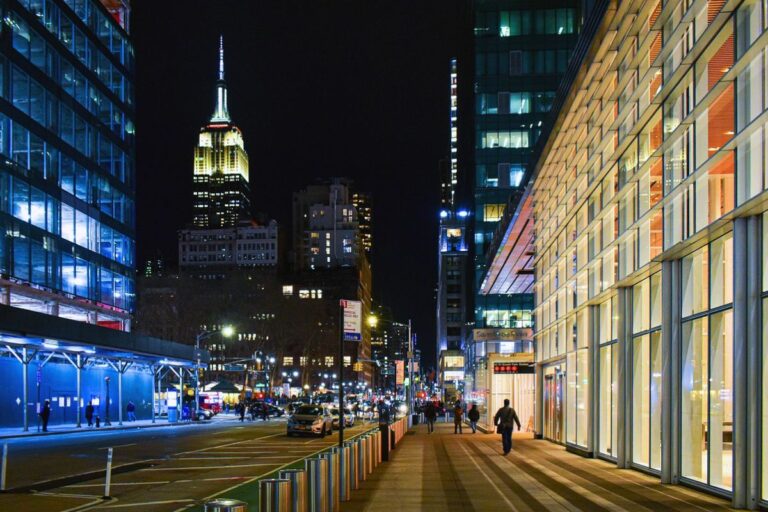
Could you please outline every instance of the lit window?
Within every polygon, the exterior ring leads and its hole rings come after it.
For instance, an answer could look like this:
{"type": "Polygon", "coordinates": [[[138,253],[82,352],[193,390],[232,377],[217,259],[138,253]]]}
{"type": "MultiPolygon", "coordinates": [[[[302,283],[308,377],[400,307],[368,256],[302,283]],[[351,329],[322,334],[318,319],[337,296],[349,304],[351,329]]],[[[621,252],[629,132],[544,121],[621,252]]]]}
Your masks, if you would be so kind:
{"type": "Polygon", "coordinates": [[[289,297],[293,295],[293,286],[291,285],[283,285],[282,289],[284,297],[289,297]]]}
{"type": "Polygon", "coordinates": [[[345,367],[350,366],[351,362],[351,356],[344,356],[343,361],[343,363],[345,367]]]}
{"type": "Polygon", "coordinates": [[[287,356],[283,357],[283,366],[292,366],[293,364],[293,360],[294,360],[292,356],[287,356]]]}
{"type": "Polygon", "coordinates": [[[299,290],[299,298],[304,299],[308,299],[310,296],[310,291],[306,289],[303,289],[299,290]]]}
{"type": "Polygon", "coordinates": [[[303,356],[301,356],[299,362],[300,360],[300,366],[306,366],[307,364],[307,357],[303,356]]]}
{"type": "Polygon", "coordinates": [[[500,29],[500,37],[510,37],[511,33],[510,27],[508,26],[501,26],[500,29]]]}
{"type": "Polygon", "coordinates": [[[499,221],[502,217],[504,212],[505,206],[504,204],[485,204],[484,207],[484,214],[483,218],[485,222],[495,222],[499,221]]]}
{"type": "Polygon", "coordinates": [[[334,357],[332,356],[325,356],[325,366],[330,367],[332,367],[334,364],[334,357]]]}

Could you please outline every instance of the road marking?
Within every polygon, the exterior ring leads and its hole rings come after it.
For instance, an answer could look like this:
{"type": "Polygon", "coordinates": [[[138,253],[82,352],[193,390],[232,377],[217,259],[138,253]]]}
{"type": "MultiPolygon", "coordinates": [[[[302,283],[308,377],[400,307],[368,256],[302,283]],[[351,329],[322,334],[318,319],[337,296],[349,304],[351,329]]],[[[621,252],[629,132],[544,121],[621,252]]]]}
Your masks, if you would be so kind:
{"type": "Polygon", "coordinates": [[[188,503],[196,501],[192,499],[179,499],[177,500],[153,501],[149,502],[135,503],[130,503],[120,504],[104,507],[109,509],[116,508],[141,507],[153,505],[160,505],[176,503],[188,503]]]}
{"type": "MultiPolygon", "coordinates": [[[[171,483],[173,482],[169,480],[170,481],[162,481],[140,482],[111,482],[111,487],[120,486],[125,486],[148,485],[159,485],[171,483]]],[[[105,484],[101,483],[95,484],[73,484],[61,488],[83,488],[94,487],[103,488],[105,484]]]]}
{"type": "Polygon", "coordinates": [[[285,434],[281,433],[258,437],[258,438],[241,441],[237,441],[233,442],[205,448],[197,450],[188,451],[180,452],[170,455],[172,456],[176,456],[184,454],[193,453],[197,453],[212,450],[219,448],[240,444],[247,442],[251,442],[274,437],[285,434]]]}
{"type": "Polygon", "coordinates": [[[133,446],[137,444],[138,443],[129,443],[131,444],[115,445],[116,446],[103,447],[97,448],[100,450],[106,450],[110,448],[117,448],[133,446]]]}
{"type": "Polygon", "coordinates": [[[95,506],[103,503],[103,501],[100,497],[99,499],[77,506],[66,509],[60,512],[75,512],[91,508],[95,506]]]}
{"type": "Polygon", "coordinates": [[[272,459],[276,458],[278,459],[292,457],[296,454],[287,454],[285,455],[275,455],[253,456],[228,456],[206,457],[185,457],[174,460],[182,461],[195,460],[208,460],[213,461],[220,460],[243,459],[252,459],[256,458],[261,459],[272,459]]]}
{"type": "MultiPolygon", "coordinates": [[[[61,497],[74,498],[92,499],[96,498],[100,498],[100,496],[94,495],[77,494],[67,493],[40,492],[35,492],[34,495],[41,496],[61,497]]],[[[99,486],[103,487],[103,483],[99,486]]]]}
{"type": "Polygon", "coordinates": [[[239,468],[246,467],[269,466],[273,466],[276,464],[273,462],[271,463],[258,463],[238,465],[228,465],[224,468],[218,468],[214,466],[204,466],[182,467],[164,467],[148,468],[137,470],[140,471],[174,471],[197,470],[209,470],[209,471],[218,469],[239,468]]]}
{"type": "Polygon", "coordinates": [[[464,445],[463,442],[460,446],[467,456],[467,459],[470,460],[477,469],[485,478],[513,511],[519,511],[514,505],[499,488],[493,480],[486,473],[472,456],[464,445]]]}

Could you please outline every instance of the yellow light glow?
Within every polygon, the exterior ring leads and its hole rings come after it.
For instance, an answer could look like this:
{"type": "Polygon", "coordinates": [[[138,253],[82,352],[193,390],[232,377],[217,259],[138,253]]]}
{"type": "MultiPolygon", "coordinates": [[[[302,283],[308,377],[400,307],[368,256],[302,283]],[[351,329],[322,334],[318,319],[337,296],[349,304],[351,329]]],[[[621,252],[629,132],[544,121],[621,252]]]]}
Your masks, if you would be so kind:
{"type": "Polygon", "coordinates": [[[231,325],[227,325],[222,327],[221,332],[222,336],[227,337],[227,338],[232,337],[235,333],[234,329],[231,325]]]}
{"type": "Polygon", "coordinates": [[[375,328],[378,324],[378,319],[375,315],[371,315],[367,317],[367,322],[370,327],[375,328]]]}

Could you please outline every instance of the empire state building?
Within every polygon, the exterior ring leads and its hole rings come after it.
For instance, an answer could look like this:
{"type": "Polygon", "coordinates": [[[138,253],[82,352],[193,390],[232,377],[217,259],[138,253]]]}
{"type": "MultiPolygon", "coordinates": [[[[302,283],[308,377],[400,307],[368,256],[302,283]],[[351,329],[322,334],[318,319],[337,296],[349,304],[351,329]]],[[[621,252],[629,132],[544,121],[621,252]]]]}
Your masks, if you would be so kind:
{"type": "Polygon", "coordinates": [[[198,142],[194,154],[194,177],[193,190],[194,226],[202,228],[236,227],[241,220],[251,220],[248,155],[245,150],[242,133],[239,128],[232,123],[227,107],[227,90],[224,75],[224,62],[223,37],[220,37],[218,78],[216,84],[216,99],[215,110],[209,122],[201,128],[198,142]]]}

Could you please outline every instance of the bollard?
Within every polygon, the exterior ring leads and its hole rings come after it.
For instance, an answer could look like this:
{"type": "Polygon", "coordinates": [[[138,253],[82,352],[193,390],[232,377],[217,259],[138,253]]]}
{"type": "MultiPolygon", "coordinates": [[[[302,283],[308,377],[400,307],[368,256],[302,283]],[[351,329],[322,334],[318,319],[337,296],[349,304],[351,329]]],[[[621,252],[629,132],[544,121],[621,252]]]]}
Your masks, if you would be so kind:
{"type": "Polygon", "coordinates": [[[2,460],[0,468],[0,491],[6,491],[7,462],[8,456],[8,447],[7,443],[4,443],[3,446],[2,456],[2,460]]]}
{"type": "Polygon", "coordinates": [[[377,438],[377,454],[378,462],[380,465],[383,461],[383,434],[381,430],[380,430],[376,432],[377,438]]]}
{"type": "Polygon", "coordinates": [[[349,472],[350,488],[353,490],[357,490],[359,487],[359,483],[357,467],[358,453],[358,444],[354,441],[348,441],[344,443],[347,447],[349,452],[349,472]]]}
{"type": "Polygon", "coordinates": [[[374,447],[375,445],[374,456],[377,468],[381,463],[381,431],[375,431],[374,435],[375,440],[374,447]]]}
{"type": "Polygon", "coordinates": [[[356,467],[358,482],[358,486],[360,482],[361,482],[366,480],[365,463],[365,442],[362,437],[358,437],[356,441],[357,449],[356,467]]]}
{"type": "Polygon", "coordinates": [[[221,498],[205,503],[204,508],[204,512],[247,512],[247,503],[241,501],[223,498],[221,498]]]}
{"type": "Polygon", "coordinates": [[[278,475],[280,479],[286,479],[291,481],[291,492],[292,512],[307,512],[308,508],[307,499],[307,472],[303,469],[287,469],[285,470],[281,470],[278,475]]]}
{"type": "Polygon", "coordinates": [[[305,459],[305,468],[307,475],[307,484],[308,512],[328,512],[327,484],[328,468],[328,460],[321,458],[314,458],[312,459],[305,459]]]}
{"type": "Polygon", "coordinates": [[[369,475],[373,473],[374,467],[374,438],[370,435],[366,435],[367,441],[367,474],[369,475]]]}
{"type": "Polygon", "coordinates": [[[340,461],[339,460],[339,456],[330,451],[328,451],[318,455],[322,458],[326,459],[328,462],[328,474],[327,485],[328,493],[327,497],[328,501],[328,508],[329,512],[339,512],[340,505],[339,492],[340,484],[338,470],[340,461]]]}
{"type": "Polygon", "coordinates": [[[291,512],[291,481],[287,479],[265,479],[259,481],[259,512],[291,512]]]}
{"type": "Polygon", "coordinates": [[[103,498],[108,500],[111,499],[110,495],[111,479],[112,467],[113,451],[113,447],[108,448],[107,457],[106,475],[105,482],[105,486],[103,498]]]}
{"type": "Polygon", "coordinates": [[[338,462],[339,484],[339,488],[338,492],[340,501],[349,501],[351,498],[350,473],[350,449],[346,446],[341,447],[333,447],[332,451],[337,457],[338,462]]]}

